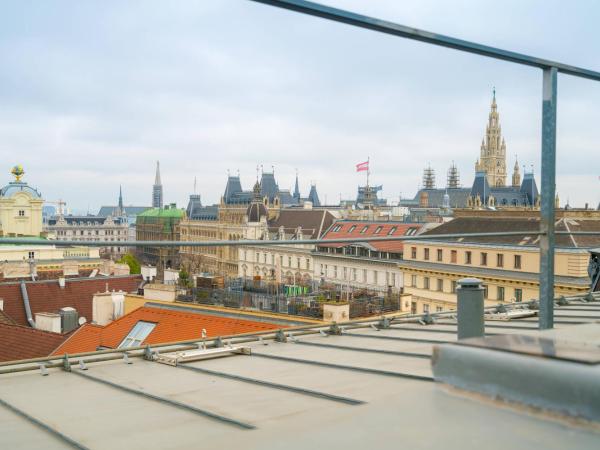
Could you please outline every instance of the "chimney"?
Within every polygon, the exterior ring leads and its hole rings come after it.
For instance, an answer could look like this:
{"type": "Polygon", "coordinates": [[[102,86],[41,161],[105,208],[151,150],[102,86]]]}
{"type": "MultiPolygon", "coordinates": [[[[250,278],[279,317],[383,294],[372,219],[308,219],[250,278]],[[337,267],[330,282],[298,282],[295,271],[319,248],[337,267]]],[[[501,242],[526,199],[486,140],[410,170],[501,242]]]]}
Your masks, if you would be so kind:
{"type": "Polygon", "coordinates": [[[61,333],[61,314],[39,312],[35,314],[35,320],[36,328],[40,330],[52,332],[57,333],[61,333]]]}
{"type": "Polygon", "coordinates": [[[58,279],[58,283],[60,287],[61,288],[65,288],[66,284],[66,281],[64,277],[59,277],[58,279]]]}

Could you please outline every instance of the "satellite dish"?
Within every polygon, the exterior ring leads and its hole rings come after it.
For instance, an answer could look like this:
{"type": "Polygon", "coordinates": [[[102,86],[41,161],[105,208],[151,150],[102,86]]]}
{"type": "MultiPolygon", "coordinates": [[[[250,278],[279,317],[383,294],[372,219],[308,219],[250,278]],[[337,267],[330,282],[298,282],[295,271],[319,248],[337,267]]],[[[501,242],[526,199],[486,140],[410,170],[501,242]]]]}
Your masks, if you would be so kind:
{"type": "Polygon", "coordinates": [[[80,326],[86,323],[87,321],[87,319],[83,316],[78,319],[78,322],[80,326]]]}

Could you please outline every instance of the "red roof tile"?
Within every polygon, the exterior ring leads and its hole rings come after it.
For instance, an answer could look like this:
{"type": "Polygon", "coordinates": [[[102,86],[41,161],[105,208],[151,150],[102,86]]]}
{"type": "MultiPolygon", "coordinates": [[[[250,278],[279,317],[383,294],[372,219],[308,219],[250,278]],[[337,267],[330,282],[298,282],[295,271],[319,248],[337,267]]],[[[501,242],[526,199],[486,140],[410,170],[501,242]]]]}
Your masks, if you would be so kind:
{"type": "Polygon", "coordinates": [[[52,351],[58,347],[68,336],[34,329],[29,327],[17,325],[8,325],[0,322],[0,361],[9,361],[23,359],[42,357],[50,355],[52,351]]]}
{"type": "MultiPolygon", "coordinates": [[[[383,238],[389,236],[397,237],[400,236],[418,234],[422,227],[422,224],[413,224],[401,222],[352,221],[337,221],[327,231],[323,237],[324,240],[330,239],[372,237],[379,237],[383,238]]],[[[392,241],[382,242],[367,242],[362,244],[377,251],[396,253],[403,253],[403,241],[392,241]]],[[[320,247],[343,247],[349,244],[339,243],[331,244],[319,244],[320,247]]]]}
{"type": "MultiPolygon", "coordinates": [[[[142,279],[140,275],[131,275],[129,276],[67,279],[64,288],[60,287],[57,280],[26,282],[27,291],[33,316],[38,312],[57,312],[64,307],[74,307],[78,312],[80,317],[83,316],[92,321],[92,300],[94,294],[108,290],[121,290],[127,292],[135,292],[142,279]]],[[[21,293],[20,282],[0,283],[0,296],[4,301],[4,313],[14,320],[17,324],[28,325],[21,293]]]]}
{"type": "Polygon", "coordinates": [[[94,351],[99,347],[117,348],[139,320],[142,321],[156,323],[155,327],[142,344],[155,344],[196,339],[202,339],[202,329],[206,330],[208,338],[229,335],[272,330],[280,328],[283,326],[269,323],[254,321],[172,310],[163,308],[141,307],[103,327],[92,325],[85,325],[78,330],[52,354],[57,355],[67,353],[71,354],[83,352],[94,351]]]}

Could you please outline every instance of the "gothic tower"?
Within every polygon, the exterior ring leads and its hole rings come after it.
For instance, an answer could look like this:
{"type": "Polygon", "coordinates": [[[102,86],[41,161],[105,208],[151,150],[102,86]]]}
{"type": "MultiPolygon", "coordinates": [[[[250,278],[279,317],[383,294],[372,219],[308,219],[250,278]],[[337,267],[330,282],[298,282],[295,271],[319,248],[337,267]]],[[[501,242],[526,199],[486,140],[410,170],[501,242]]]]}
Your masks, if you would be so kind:
{"type": "Polygon", "coordinates": [[[156,170],[155,181],[153,186],[152,201],[152,208],[163,208],[163,189],[160,176],[160,168],[158,160],[156,166],[156,170]]]}
{"type": "Polygon", "coordinates": [[[507,175],[506,166],[506,146],[501,134],[501,127],[499,121],[499,115],[497,108],[495,93],[494,88],[492,102],[486,129],[486,135],[482,142],[480,150],[480,157],[477,162],[475,167],[476,171],[482,171],[486,172],[488,183],[491,186],[502,187],[506,185],[506,179],[507,175]]]}
{"type": "Polygon", "coordinates": [[[517,188],[520,187],[521,183],[521,179],[519,167],[518,163],[518,159],[516,159],[513,171],[512,180],[512,186],[517,188]]]}
{"type": "Polygon", "coordinates": [[[123,204],[122,189],[121,184],[119,190],[118,209],[118,216],[124,216],[125,214],[125,212],[123,204]]]}

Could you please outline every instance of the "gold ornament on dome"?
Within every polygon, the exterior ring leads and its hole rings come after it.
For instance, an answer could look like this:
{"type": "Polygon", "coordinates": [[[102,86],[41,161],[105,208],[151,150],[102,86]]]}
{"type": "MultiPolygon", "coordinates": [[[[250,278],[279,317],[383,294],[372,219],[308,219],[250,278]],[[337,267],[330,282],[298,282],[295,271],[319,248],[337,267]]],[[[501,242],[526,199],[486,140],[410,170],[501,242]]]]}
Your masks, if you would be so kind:
{"type": "Polygon", "coordinates": [[[21,165],[16,165],[11,169],[11,173],[15,178],[18,183],[24,175],[26,173],[21,165]]]}

